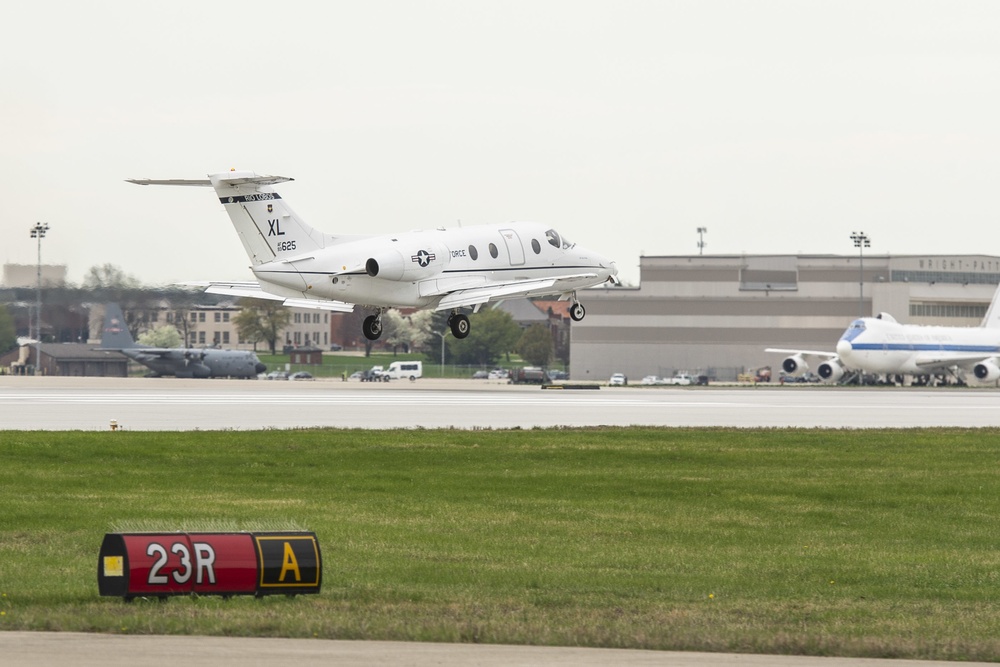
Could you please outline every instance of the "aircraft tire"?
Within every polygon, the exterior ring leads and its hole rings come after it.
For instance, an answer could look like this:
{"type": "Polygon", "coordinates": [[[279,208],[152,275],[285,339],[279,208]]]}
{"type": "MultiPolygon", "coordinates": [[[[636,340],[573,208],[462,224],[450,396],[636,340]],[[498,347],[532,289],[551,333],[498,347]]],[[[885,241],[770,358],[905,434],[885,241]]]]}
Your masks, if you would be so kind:
{"type": "Polygon", "coordinates": [[[569,309],[569,313],[572,320],[576,321],[580,321],[585,318],[586,311],[583,305],[579,303],[573,303],[569,309]]]}
{"type": "Polygon", "coordinates": [[[364,336],[369,340],[376,340],[381,336],[382,330],[380,319],[377,316],[373,315],[365,318],[362,328],[364,336]]]}
{"type": "Polygon", "coordinates": [[[449,325],[453,334],[456,339],[464,339],[469,335],[471,328],[468,316],[461,314],[456,314],[450,318],[449,325]]]}

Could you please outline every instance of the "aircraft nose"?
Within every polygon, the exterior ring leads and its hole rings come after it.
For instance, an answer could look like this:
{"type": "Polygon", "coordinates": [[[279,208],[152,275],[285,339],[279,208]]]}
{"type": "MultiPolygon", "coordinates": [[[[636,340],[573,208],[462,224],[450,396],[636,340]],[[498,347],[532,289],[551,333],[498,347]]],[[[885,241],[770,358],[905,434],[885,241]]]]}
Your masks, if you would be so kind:
{"type": "Polygon", "coordinates": [[[616,262],[602,259],[601,264],[602,267],[608,267],[605,269],[606,277],[605,282],[610,282],[616,285],[620,283],[617,278],[618,270],[616,262]]]}
{"type": "Polygon", "coordinates": [[[256,366],[255,364],[255,369],[256,373],[260,374],[265,372],[267,368],[267,366],[261,362],[257,362],[256,366]]]}
{"type": "Polygon", "coordinates": [[[837,343],[836,347],[836,351],[838,355],[842,358],[850,355],[853,351],[853,347],[850,341],[842,339],[837,343]]]}

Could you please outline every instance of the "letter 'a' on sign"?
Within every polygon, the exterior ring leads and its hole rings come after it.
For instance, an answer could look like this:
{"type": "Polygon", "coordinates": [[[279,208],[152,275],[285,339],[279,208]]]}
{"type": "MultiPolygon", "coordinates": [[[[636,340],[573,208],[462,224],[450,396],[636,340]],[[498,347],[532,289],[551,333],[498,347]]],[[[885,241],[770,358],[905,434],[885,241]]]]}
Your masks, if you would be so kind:
{"type": "Polygon", "coordinates": [[[318,542],[313,534],[254,533],[260,559],[258,587],[270,593],[294,593],[303,589],[319,588],[321,581],[321,559],[318,542]]]}

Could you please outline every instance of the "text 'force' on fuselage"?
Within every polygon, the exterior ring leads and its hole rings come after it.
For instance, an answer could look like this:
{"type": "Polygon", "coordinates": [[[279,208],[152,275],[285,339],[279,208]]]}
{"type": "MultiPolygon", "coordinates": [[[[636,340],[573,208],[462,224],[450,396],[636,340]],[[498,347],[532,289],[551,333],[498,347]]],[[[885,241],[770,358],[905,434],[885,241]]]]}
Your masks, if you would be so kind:
{"type": "Polygon", "coordinates": [[[573,302],[569,312],[574,320],[581,320],[586,312],[578,300],[576,291],[615,280],[617,268],[613,261],[567,240],[552,228],[530,221],[372,236],[323,233],[305,224],[271,186],[293,179],[234,171],[210,175],[207,180],[173,180],[129,179],[139,185],[188,185],[213,187],[241,239],[257,282],[213,282],[204,284],[207,292],[283,300],[285,304],[350,313],[356,303],[375,311],[363,323],[364,335],[373,341],[381,335],[381,315],[386,307],[404,307],[453,311],[449,322],[453,334],[459,339],[469,335],[469,320],[459,309],[470,308],[476,313],[482,305],[510,298],[555,295],[573,302]]]}

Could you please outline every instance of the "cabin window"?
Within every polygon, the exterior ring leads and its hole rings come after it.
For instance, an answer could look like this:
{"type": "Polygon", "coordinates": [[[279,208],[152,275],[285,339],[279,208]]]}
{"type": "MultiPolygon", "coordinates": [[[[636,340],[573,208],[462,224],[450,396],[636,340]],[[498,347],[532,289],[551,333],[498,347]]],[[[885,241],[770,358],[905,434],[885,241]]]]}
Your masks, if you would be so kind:
{"type": "Polygon", "coordinates": [[[474,245],[470,245],[468,249],[469,256],[474,260],[478,260],[478,251],[474,245]]]}
{"type": "Polygon", "coordinates": [[[531,242],[531,247],[535,254],[540,254],[541,250],[540,242],[536,239],[532,239],[531,242]]]}
{"type": "Polygon", "coordinates": [[[498,256],[498,251],[497,247],[494,243],[490,243],[489,246],[489,251],[492,258],[496,259],[498,256]]]}

